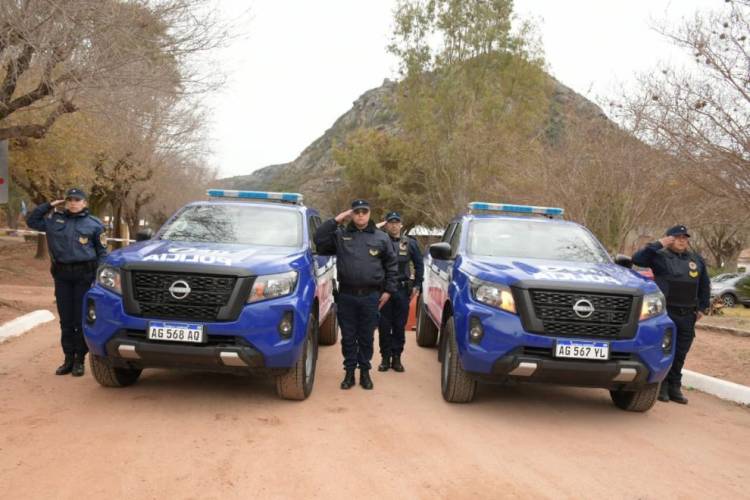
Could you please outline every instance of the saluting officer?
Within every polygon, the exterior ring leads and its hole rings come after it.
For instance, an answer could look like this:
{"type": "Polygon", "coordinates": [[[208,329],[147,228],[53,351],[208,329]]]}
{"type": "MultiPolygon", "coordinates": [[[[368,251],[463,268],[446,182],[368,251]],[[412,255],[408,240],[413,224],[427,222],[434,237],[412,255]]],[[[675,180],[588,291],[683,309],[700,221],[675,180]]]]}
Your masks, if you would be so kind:
{"type": "Polygon", "coordinates": [[[677,330],[674,361],[666,379],[661,385],[658,400],[665,402],[670,400],[686,405],[688,400],[681,391],[681,373],[688,352],[695,336],[695,324],[710,307],[710,282],[705,263],[700,255],[688,249],[690,235],[685,225],[676,225],[667,230],[665,236],[655,242],[650,243],[633,255],[632,260],[635,264],[652,269],[655,281],[666,298],[668,315],[675,324],[677,330]]]}
{"type": "Polygon", "coordinates": [[[401,360],[401,356],[405,342],[405,327],[408,317],[411,299],[420,293],[423,279],[423,259],[420,247],[416,239],[401,234],[402,226],[402,220],[399,212],[391,211],[386,216],[384,226],[396,253],[398,263],[397,290],[386,303],[381,310],[379,325],[379,343],[382,360],[377,370],[384,372],[391,368],[399,373],[405,370],[401,360]],[[415,278],[411,281],[410,261],[413,265],[415,278]]]}
{"type": "Polygon", "coordinates": [[[321,224],[314,237],[317,250],[322,255],[336,255],[339,290],[337,302],[337,315],[342,334],[342,350],[346,375],[341,384],[341,389],[350,389],[355,383],[355,368],[360,368],[360,385],[366,389],[373,389],[373,384],[369,374],[373,352],[374,331],[378,322],[379,310],[396,291],[397,259],[389,238],[383,231],[377,231],[374,224],[370,219],[370,207],[367,201],[359,199],[353,201],[350,209],[321,224]],[[339,228],[349,217],[351,221],[345,227],[339,228]]]}
{"type": "Polygon", "coordinates": [[[107,254],[105,229],[101,221],[89,213],[85,193],[76,187],[67,191],[65,199],[39,205],[27,216],[27,226],[46,233],[52,263],[51,272],[54,280],[56,301],[61,324],[61,342],[64,355],[64,362],[56,371],[57,376],[70,373],[74,376],[82,376],[84,372],[84,360],[88,349],[85,343],[82,331],[82,322],[83,296],[93,283],[98,264],[103,262],[107,254]],[[56,210],[64,203],[64,211],[56,210]]]}

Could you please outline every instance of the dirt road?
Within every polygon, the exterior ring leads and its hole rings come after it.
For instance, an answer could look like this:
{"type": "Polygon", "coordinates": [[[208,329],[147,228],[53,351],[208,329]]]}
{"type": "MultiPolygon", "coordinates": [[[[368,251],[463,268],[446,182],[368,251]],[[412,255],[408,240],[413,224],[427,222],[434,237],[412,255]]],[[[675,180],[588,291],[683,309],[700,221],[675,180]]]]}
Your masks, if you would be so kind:
{"type": "Polygon", "coordinates": [[[0,490],[5,498],[147,498],[400,497],[615,497],[642,498],[687,497],[737,498],[749,495],[750,474],[750,410],[692,391],[688,407],[661,403],[648,414],[629,414],[613,408],[605,391],[539,386],[481,387],[476,403],[466,406],[445,404],[440,397],[435,351],[417,348],[410,337],[405,358],[407,373],[374,373],[375,391],[339,390],[340,358],[338,347],[321,348],[315,391],[309,400],[299,403],[277,400],[271,380],[156,370],[145,372],[137,385],[122,390],[100,388],[88,373],[81,379],[51,375],[59,360],[56,325],[50,323],[0,346],[0,490]]]}

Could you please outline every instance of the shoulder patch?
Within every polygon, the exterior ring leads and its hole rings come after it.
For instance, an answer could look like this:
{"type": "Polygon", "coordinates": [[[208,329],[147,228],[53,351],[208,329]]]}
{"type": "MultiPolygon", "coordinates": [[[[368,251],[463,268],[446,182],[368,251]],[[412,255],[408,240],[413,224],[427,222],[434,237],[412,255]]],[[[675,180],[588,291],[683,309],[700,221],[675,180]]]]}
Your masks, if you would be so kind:
{"type": "Polygon", "coordinates": [[[99,237],[99,241],[102,247],[106,247],[107,245],[107,239],[106,234],[104,231],[100,233],[99,237]]]}

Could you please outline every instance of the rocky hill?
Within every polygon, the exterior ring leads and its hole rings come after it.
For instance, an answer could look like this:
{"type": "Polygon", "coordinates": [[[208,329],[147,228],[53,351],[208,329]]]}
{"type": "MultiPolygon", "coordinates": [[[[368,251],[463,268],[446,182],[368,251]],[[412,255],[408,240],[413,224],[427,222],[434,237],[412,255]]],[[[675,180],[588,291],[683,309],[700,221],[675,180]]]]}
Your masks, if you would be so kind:
{"type": "MultiPolygon", "coordinates": [[[[295,159],[291,162],[264,167],[248,175],[231,177],[220,180],[220,184],[228,189],[291,191],[304,193],[306,202],[313,206],[326,207],[325,202],[331,195],[338,184],[342,167],[332,159],[333,144],[344,140],[350,132],[358,128],[377,128],[389,130],[397,129],[398,119],[390,104],[397,89],[397,82],[386,79],[381,86],[367,91],[354,102],[352,108],[337,119],[333,125],[320,137],[311,144],[295,159]]],[[[602,110],[596,105],[554,79],[553,110],[550,120],[554,122],[564,112],[591,119],[608,120],[602,110]]]]}

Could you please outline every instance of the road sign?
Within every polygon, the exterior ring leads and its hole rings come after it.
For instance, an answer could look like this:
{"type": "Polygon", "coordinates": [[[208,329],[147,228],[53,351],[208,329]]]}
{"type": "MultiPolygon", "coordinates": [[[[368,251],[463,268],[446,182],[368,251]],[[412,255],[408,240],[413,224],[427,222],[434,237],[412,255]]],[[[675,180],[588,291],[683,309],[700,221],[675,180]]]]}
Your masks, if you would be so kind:
{"type": "Polygon", "coordinates": [[[9,166],[8,143],[7,141],[0,141],[0,204],[8,203],[9,199],[9,166]]]}

